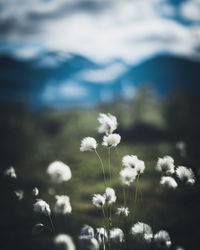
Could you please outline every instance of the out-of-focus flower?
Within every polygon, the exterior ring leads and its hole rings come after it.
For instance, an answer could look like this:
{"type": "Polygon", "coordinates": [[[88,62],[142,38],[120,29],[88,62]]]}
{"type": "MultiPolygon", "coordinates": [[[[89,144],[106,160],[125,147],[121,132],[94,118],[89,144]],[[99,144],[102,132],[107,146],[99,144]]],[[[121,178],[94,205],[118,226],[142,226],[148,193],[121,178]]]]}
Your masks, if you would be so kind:
{"type": "Polygon", "coordinates": [[[34,196],[38,196],[39,192],[39,191],[37,187],[35,187],[34,189],[33,187],[32,193],[34,196]]]}
{"type": "Polygon", "coordinates": [[[65,182],[70,180],[72,176],[70,168],[67,165],[60,161],[55,161],[50,164],[47,169],[47,172],[51,178],[51,180],[55,183],[60,183],[65,182]]]}
{"type": "Polygon", "coordinates": [[[113,188],[107,187],[105,191],[104,196],[106,201],[109,205],[114,203],[116,200],[116,196],[115,192],[113,188]]]}
{"type": "Polygon", "coordinates": [[[134,168],[137,173],[138,174],[142,174],[144,172],[145,168],[145,166],[144,161],[143,161],[139,159],[138,158],[136,155],[125,155],[122,159],[122,165],[125,167],[129,167],[134,168]]]}
{"type": "Polygon", "coordinates": [[[17,178],[17,175],[14,167],[10,166],[12,167],[7,168],[4,172],[4,175],[11,178],[17,178]]]}
{"type": "Polygon", "coordinates": [[[193,172],[191,168],[187,168],[183,166],[178,166],[176,170],[176,174],[178,178],[182,181],[188,183],[186,184],[193,185],[195,182],[195,177],[193,172]]]}
{"type": "Polygon", "coordinates": [[[96,238],[86,235],[82,235],[80,236],[79,237],[79,241],[80,249],[87,250],[99,250],[99,244],[96,238]]]}
{"type": "Polygon", "coordinates": [[[185,250],[181,247],[179,246],[175,249],[178,250],[185,250]]]}
{"type": "Polygon", "coordinates": [[[97,207],[98,208],[102,208],[104,205],[106,200],[104,196],[99,194],[94,194],[92,200],[93,205],[97,207]]]}
{"type": "Polygon", "coordinates": [[[56,202],[54,208],[55,213],[66,214],[67,214],[71,213],[72,209],[70,202],[70,201],[69,197],[65,195],[61,195],[61,196],[56,195],[55,198],[56,198],[56,202]]]}
{"type": "Polygon", "coordinates": [[[116,117],[108,113],[109,114],[106,114],[100,113],[98,119],[98,120],[100,124],[99,128],[98,126],[98,131],[99,133],[112,134],[114,130],[116,130],[118,125],[116,117]]]}
{"type": "Polygon", "coordinates": [[[74,250],[76,249],[74,243],[72,239],[69,235],[65,234],[61,234],[57,235],[54,239],[54,243],[57,249],[62,250],[74,250]]]}
{"type": "Polygon", "coordinates": [[[44,200],[40,199],[38,199],[33,205],[33,211],[37,213],[41,213],[47,215],[47,216],[50,215],[51,211],[49,205],[50,204],[47,204],[44,200]]]}
{"type": "Polygon", "coordinates": [[[123,231],[119,228],[112,228],[110,231],[110,240],[115,242],[116,243],[120,242],[120,243],[124,241],[124,235],[123,231]]]}
{"type": "Polygon", "coordinates": [[[81,144],[80,151],[84,152],[85,151],[92,151],[96,149],[98,144],[97,144],[96,140],[92,137],[86,137],[82,139],[81,144]]]}
{"type": "Polygon", "coordinates": [[[174,189],[177,188],[178,185],[174,178],[173,178],[169,176],[163,176],[161,179],[160,184],[166,186],[166,187],[174,189]]]}
{"type": "Polygon", "coordinates": [[[97,240],[99,244],[100,245],[101,245],[108,241],[108,236],[107,232],[105,228],[101,227],[102,228],[96,228],[96,232],[95,237],[97,240]]]}
{"type": "Polygon", "coordinates": [[[121,136],[118,134],[110,134],[108,135],[103,137],[103,141],[102,145],[108,147],[115,147],[119,144],[121,140],[121,136]]]}
{"type": "Polygon", "coordinates": [[[177,148],[179,152],[181,157],[185,157],[187,153],[186,152],[186,143],[184,141],[180,141],[176,143],[176,148],[177,148]]]}
{"type": "Polygon", "coordinates": [[[163,248],[170,248],[171,244],[170,236],[169,235],[167,231],[161,230],[155,234],[154,237],[154,243],[158,246],[156,247],[163,248]]]}
{"type": "Polygon", "coordinates": [[[132,228],[131,229],[131,234],[133,238],[134,239],[141,243],[147,243],[147,244],[151,243],[153,236],[152,230],[150,226],[149,225],[144,223],[139,222],[135,224],[134,224],[132,228]]]}
{"type": "Polygon", "coordinates": [[[130,167],[126,167],[120,171],[120,178],[123,185],[127,185],[129,186],[135,179],[137,175],[137,173],[135,169],[130,167]]]}
{"type": "Polygon", "coordinates": [[[42,223],[38,223],[34,225],[32,229],[32,234],[35,235],[39,234],[40,233],[44,230],[44,225],[42,223]]]}
{"type": "Polygon", "coordinates": [[[15,197],[16,196],[18,200],[22,200],[24,197],[24,191],[22,190],[17,190],[13,192],[15,193],[15,197]]]}
{"type": "Polygon", "coordinates": [[[87,225],[84,225],[81,230],[80,235],[86,235],[92,237],[94,237],[94,230],[91,226],[87,225]]]}
{"type": "Polygon", "coordinates": [[[168,156],[164,156],[163,158],[158,158],[157,164],[156,166],[156,170],[157,170],[164,173],[165,174],[170,175],[174,173],[175,172],[174,168],[175,170],[174,159],[172,157],[168,156]]]}
{"type": "Polygon", "coordinates": [[[128,216],[130,212],[128,207],[120,207],[118,208],[117,209],[116,215],[117,213],[117,215],[121,215],[128,216]]]}

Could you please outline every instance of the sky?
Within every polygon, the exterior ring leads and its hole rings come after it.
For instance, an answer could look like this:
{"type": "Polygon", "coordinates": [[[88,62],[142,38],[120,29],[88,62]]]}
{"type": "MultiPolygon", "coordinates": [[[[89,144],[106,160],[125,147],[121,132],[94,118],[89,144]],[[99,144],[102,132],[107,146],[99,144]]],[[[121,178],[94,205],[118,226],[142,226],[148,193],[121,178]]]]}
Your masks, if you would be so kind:
{"type": "Polygon", "coordinates": [[[0,53],[8,52],[17,57],[24,59],[28,59],[36,57],[42,52],[46,52],[51,51],[66,55],[66,53],[73,53],[85,56],[99,63],[103,63],[118,59],[130,64],[136,63],[147,57],[160,52],[167,52],[188,57],[196,58],[200,58],[200,0],[188,0],[184,1],[168,0],[60,0],[0,0],[0,53]]]}
{"type": "MultiPolygon", "coordinates": [[[[33,71],[37,68],[37,75],[29,77],[29,73],[25,74],[22,69],[16,73],[14,69],[10,71],[5,67],[1,73],[6,84],[10,84],[10,88],[20,85],[18,90],[13,89],[13,97],[22,99],[28,95],[24,89],[32,89],[33,83],[39,89],[41,102],[54,102],[67,99],[67,103],[74,102],[80,102],[81,98],[86,101],[90,95],[94,94],[94,85],[99,92],[97,97],[103,100],[113,100],[115,92],[113,83],[122,78],[130,69],[151,58],[160,55],[170,55],[200,62],[200,0],[28,0],[0,0],[0,56],[7,55],[25,63],[35,62],[33,71]],[[74,71],[59,77],[64,63],[71,67],[74,71]],[[87,62],[77,61],[73,62],[74,55],[87,59],[87,62]],[[49,69],[48,77],[46,77],[45,69],[49,69]],[[22,92],[19,88],[24,88],[22,92]]],[[[127,98],[135,92],[134,79],[123,79],[124,83],[120,90],[127,98]]],[[[9,95],[6,86],[6,89],[0,96],[9,95]]],[[[37,94],[33,93],[34,99],[37,94]]]]}

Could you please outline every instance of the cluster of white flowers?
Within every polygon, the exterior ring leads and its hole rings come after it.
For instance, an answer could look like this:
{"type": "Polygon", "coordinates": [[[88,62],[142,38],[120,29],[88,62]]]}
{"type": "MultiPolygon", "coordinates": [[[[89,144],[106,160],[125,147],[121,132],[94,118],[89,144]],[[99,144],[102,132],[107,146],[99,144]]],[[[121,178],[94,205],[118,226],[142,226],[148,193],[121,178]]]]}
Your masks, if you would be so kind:
{"type": "Polygon", "coordinates": [[[111,134],[116,130],[118,125],[116,117],[108,113],[109,114],[106,114],[100,113],[98,119],[98,120],[100,124],[100,126],[98,128],[98,132],[100,133],[111,134]]]}
{"type": "Polygon", "coordinates": [[[10,166],[12,167],[7,168],[4,172],[4,175],[11,178],[17,178],[17,175],[14,167],[10,166]]]}
{"type": "Polygon", "coordinates": [[[64,234],[61,234],[57,235],[54,239],[54,243],[57,249],[62,250],[74,250],[76,249],[74,243],[72,239],[69,235],[64,234]]]}
{"type": "Polygon", "coordinates": [[[195,182],[195,177],[193,172],[191,168],[187,168],[183,166],[178,166],[176,170],[176,174],[178,178],[182,181],[188,183],[186,184],[193,185],[195,182]]]}
{"type": "Polygon", "coordinates": [[[103,227],[99,227],[101,228],[96,228],[96,232],[95,236],[96,234],[96,238],[99,243],[99,245],[101,245],[108,241],[108,235],[107,230],[103,227]]]}
{"type": "Polygon", "coordinates": [[[175,170],[174,159],[170,156],[165,156],[162,158],[158,158],[158,160],[156,166],[156,170],[160,171],[161,172],[162,172],[167,175],[171,175],[175,172],[174,168],[175,170]]]}
{"type": "Polygon", "coordinates": [[[122,165],[125,167],[129,167],[134,169],[137,173],[138,174],[142,174],[144,172],[145,168],[145,166],[144,161],[140,160],[136,155],[125,155],[122,159],[122,165]]]}
{"type": "Polygon", "coordinates": [[[72,209],[70,202],[70,198],[69,197],[65,195],[61,195],[61,196],[56,195],[55,198],[56,198],[56,202],[54,208],[55,213],[66,214],[67,214],[71,213],[72,209]]]}
{"type": "Polygon", "coordinates": [[[51,178],[51,180],[55,183],[60,183],[65,182],[70,180],[72,176],[70,168],[67,165],[60,161],[54,161],[48,166],[47,171],[47,172],[51,178]]]}
{"type": "Polygon", "coordinates": [[[115,134],[110,134],[103,137],[103,141],[102,145],[108,147],[115,147],[119,144],[121,140],[121,136],[118,134],[117,134],[113,133],[115,134]]]}
{"type": "Polygon", "coordinates": [[[130,212],[128,207],[121,207],[117,208],[116,214],[119,215],[121,215],[128,216],[130,212]]]}
{"type": "Polygon", "coordinates": [[[94,194],[92,200],[93,205],[97,207],[98,208],[102,208],[104,205],[106,201],[105,197],[102,195],[98,194],[94,194]]]}
{"type": "Polygon", "coordinates": [[[141,222],[137,222],[136,225],[135,223],[131,229],[131,232],[130,232],[133,238],[134,239],[141,243],[147,243],[147,244],[151,243],[151,242],[153,238],[153,233],[151,227],[147,224],[141,222]]]}
{"type": "Polygon", "coordinates": [[[49,216],[51,212],[49,204],[45,202],[45,201],[41,199],[37,199],[35,203],[33,204],[33,208],[34,212],[44,214],[49,216]]]}

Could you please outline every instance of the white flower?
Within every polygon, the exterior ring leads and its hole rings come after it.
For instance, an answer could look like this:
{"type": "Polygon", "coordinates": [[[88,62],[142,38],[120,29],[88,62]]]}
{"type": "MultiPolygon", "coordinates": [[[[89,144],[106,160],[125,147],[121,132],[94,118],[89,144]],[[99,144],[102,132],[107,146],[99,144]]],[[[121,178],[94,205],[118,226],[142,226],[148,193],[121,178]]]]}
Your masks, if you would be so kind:
{"type": "Polygon", "coordinates": [[[154,235],[154,241],[157,246],[157,247],[162,248],[169,248],[171,246],[171,242],[170,237],[168,233],[169,232],[167,232],[163,230],[162,230],[158,232],[154,235]]]}
{"type": "Polygon", "coordinates": [[[185,250],[181,247],[179,246],[175,249],[178,250],[185,250]]]}
{"type": "Polygon", "coordinates": [[[183,166],[178,166],[176,170],[176,174],[178,178],[182,181],[186,182],[188,184],[193,185],[195,182],[195,177],[193,172],[191,168],[187,168],[183,166]]]}
{"type": "Polygon", "coordinates": [[[100,124],[99,128],[98,126],[98,131],[99,133],[112,134],[114,130],[116,130],[118,125],[116,117],[108,113],[109,114],[106,114],[100,113],[98,119],[98,120],[100,124]]]}
{"type": "Polygon", "coordinates": [[[17,178],[17,177],[14,167],[10,166],[12,167],[7,168],[4,172],[4,175],[9,177],[12,178],[17,178]]]}
{"type": "Polygon", "coordinates": [[[117,215],[121,215],[128,216],[130,212],[128,207],[120,207],[118,208],[117,209],[116,215],[117,213],[117,215]]]}
{"type": "Polygon", "coordinates": [[[74,250],[76,249],[72,239],[69,235],[64,234],[61,234],[57,235],[54,239],[54,244],[55,244],[57,249],[64,250],[74,250]]]}
{"type": "Polygon", "coordinates": [[[177,188],[178,185],[174,178],[173,178],[169,176],[165,176],[161,178],[160,184],[173,189],[177,188]]]}
{"type": "Polygon", "coordinates": [[[87,225],[84,225],[81,230],[80,235],[86,235],[92,237],[94,237],[94,230],[91,226],[87,225]]]}
{"type": "Polygon", "coordinates": [[[170,175],[174,173],[175,172],[174,169],[175,169],[174,160],[172,157],[168,156],[164,156],[163,158],[158,158],[157,164],[156,166],[156,170],[163,172],[168,175],[170,175]]]}
{"type": "Polygon", "coordinates": [[[96,228],[96,232],[95,236],[100,245],[103,244],[103,243],[108,241],[108,236],[107,232],[105,228],[101,227],[102,228],[96,228]]]}
{"type": "Polygon", "coordinates": [[[79,237],[79,241],[80,249],[87,250],[99,250],[99,244],[96,238],[86,235],[82,235],[80,236],[79,237]]]}
{"type": "Polygon", "coordinates": [[[103,141],[102,145],[108,147],[115,147],[119,144],[121,140],[121,136],[118,134],[110,134],[108,135],[103,137],[103,141]]]}
{"type": "Polygon", "coordinates": [[[84,152],[85,151],[92,151],[96,149],[98,144],[97,144],[96,140],[92,137],[86,137],[82,139],[81,144],[80,151],[84,152]]]}
{"type": "Polygon", "coordinates": [[[129,167],[134,168],[137,173],[138,174],[142,174],[144,172],[145,168],[145,166],[144,161],[143,161],[139,159],[138,158],[136,155],[125,155],[122,159],[122,165],[125,167],[129,167]]]}
{"type": "Polygon", "coordinates": [[[120,171],[120,178],[123,185],[127,185],[129,186],[135,179],[137,175],[137,172],[135,171],[136,170],[130,167],[126,167],[120,171]]]}
{"type": "Polygon", "coordinates": [[[49,206],[44,200],[40,199],[38,199],[33,205],[33,211],[37,213],[42,213],[42,214],[44,213],[46,215],[50,215],[51,211],[49,206]]]}
{"type": "Polygon", "coordinates": [[[150,226],[149,225],[144,223],[139,222],[135,224],[134,224],[132,228],[131,229],[131,234],[133,238],[142,243],[151,243],[153,236],[152,230],[150,226]]]}
{"type": "Polygon", "coordinates": [[[24,191],[22,190],[18,190],[14,191],[14,192],[18,200],[22,200],[24,197],[24,191]]]}
{"type": "Polygon", "coordinates": [[[93,205],[99,208],[102,208],[100,207],[104,206],[105,202],[105,197],[99,194],[94,194],[92,200],[93,205]]]}
{"type": "Polygon", "coordinates": [[[36,187],[32,190],[32,194],[35,196],[38,196],[39,192],[38,188],[36,187]]]}
{"type": "Polygon", "coordinates": [[[105,191],[104,198],[105,196],[106,201],[109,205],[115,202],[116,201],[116,197],[114,189],[113,189],[109,187],[107,187],[105,191]]]}
{"type": "Polygon", "coordinates": [[[67,214],[71,213],[72,209],[70,202],[70,201],[69,197],[65,195],[61,195],[61,196],[56,195],[55,198],[56,198],[56,202],[54,208],[55,213],[66,214],[67,214]]]}
{"type": "Polygon", "coordinates": [[[110,240],[116,242],[116,243],[120,242],[120,243],[124,241],[124,235],[123,231],[119,228],[112,228],[110,231],[110,240]]]}
{"type": "Polygon", "coordinates": [[[71,179],[72,176],[70,168],[67,165],[60,161],[55,161],[50,164],[47,169],[47,172],[50,176],[52,181],[59,184],[60,183],[65,182],[71,179]]]}

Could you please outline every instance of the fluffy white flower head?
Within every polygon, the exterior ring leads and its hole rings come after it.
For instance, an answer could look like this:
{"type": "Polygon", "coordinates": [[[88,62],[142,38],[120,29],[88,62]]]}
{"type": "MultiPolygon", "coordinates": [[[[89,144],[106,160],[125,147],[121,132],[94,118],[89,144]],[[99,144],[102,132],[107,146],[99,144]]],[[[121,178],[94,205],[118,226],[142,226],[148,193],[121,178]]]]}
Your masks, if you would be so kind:
{"type": "Polygon", "coordinates": [[[195,182],[195,177],[193,172],[191,168],[187,168],[183,166],[178,166],[176,170],[176,174],[178,178],[182,181],[188,183],[186,184],[193,185],[195,182]]]}
{"type": "Polygon", "coordinates": [[[16,180],[17,177],[14,167],[10,166],[12,167],[7,168],[4,172],[4,175],[10,177],[11,178],[15,178],[16,180]]]}
{"type": "Polygon", "coordinates": [[[128,207],[120,207],[118,208],[117,209],[116,215],[117,213],[117,215],[121,215],[128,216],[130,212],[128,207]]]}
{"type": "Polygon", "coordinates": [[[41,213],[46,215],[50,215],[51,211],[49,206],[44,200],[40,199],[38,199],[33,205],[33,211],[37,213],[41,213]]]}
{"type": "Polygon", "coordinates": [[[24,191],[22,190],[18,190],[14,191],[14,192],[18,200],[22,200],[24,197],[24,191]]]}
{"type": "Polygon", "coordinates": [[[124,241],[124,235],[123,231],[119,228],[112,228],[110,231],[110,240],[116,242],[116,243],[120,242],[120,243],[124,241]]]}
{"type": "Polygon", "coordinates": [[[55,183],[60,183],[65,182],[70,180],[72,176],[70,168],[67,165],[60,161],[55,161],[50,164],[47,169],[47,172],[51,178],[51,180],[55,183]]]}
{"type": "Polygon", "coordinates": [[[114,189],[113,189],[109,187],[107,187],[105,191],[104,196],[106,201],[109,205],[114,203],[116,200],[116,195],[114,189]]]}
{"type": "Polygon", "coordinates": [[[143,161],[139,159],[138,158],[136,155],[125,155],[122,159],[122,165],[125,167],[129,167],[134,168],[137,173],[138,174],[142,174],[144,172],[145,168],[145,166],[144,161],[143,161]]]}
{"type": "Polygon", "coordinates": [[[82,139],[81,144],[80,151],[84,152],[85,151],[92,151],[96,149],[98,144],[97,144],[96,140],[92,137],[86,137],[82,139]]]}
{"type": "Polygon", "coordinates": [[[178,185],[174,178],[173,178],[169,176],[163,176],[161,179],[160,184],[166,186],[166,187],[174,189],[177,188],[178,185]]]}
{"type": "Polygon", "coordinates": [[[72,209],[70,202],[70,201],[69,197],[65,195],[61,195],[61,196],[56,195],[55,198],[56,198],[56,202],[54,208],[55,213],[63,214],[67,214],[71,213],[72,209]]]}
{"type": "Polygon", "coordinates": [[[158,246],[156,247],[163,248],[170,248],[171,244],[170,236],[169,236],[168,232],[167,232],[163,230],[162,230],[158,232],[154,235],[154,243],[158,246]]]}
{"type": "Polygon", "coordinates": [[[61,234],[57,235],[54,239],[54,243],[57,249],[62,250],[74,250],[76,249],[72,239],[69,235],[64,234],[61,234]]]}
{"type": "Polygon", "coordinates": [[[150,226],[149,225],[144,223],[139,222],[135,224],[134,224],[132,228],[131,229],[131,234],[133,238],[142,243],[151,243],[153,236],[152,230],[150,226]]]}
{"type": "Polygon", "coordinates": [[[115,147],[119,144],[121,140],[121,136],[118,134],[113,133],[115,134],[110,134],[106,136],[103,137],[103,141],[102,145],[108,147],[115,147]]]}
{"type": "Polygon", "coordinates": [[[98,119],[98,120],[100,124],[100,126],[98,128],[98,132],[101,133],[109,134],[113,133],[114,130],[116,130],[118,125],[116,117],[108,113],[109,114],[106,114],[100,113],[98,119]]]}
{"type": "Polygon", "coordinates": [[[99,194],[94,194],[92,200],[93,205],[97,207],[97,208],[101,208],[105,204],[106,200],[104,196],[99,194]]]}
{"type": "Polygon", "coordinates": [[[120,171],[120,178],[123,185],[127,185],[129,186],[135,179],[137,175],[137,174],[136,170],[130,167],[126,167],[120,171]]]}
{"type": "Polygon", "coordinates": [[[172,157],[168,156],[164,156],[163,158],[158,158],[158,160],[156,166],[156,170],[157,170],[161,172],[163,172],[168,175],[172,175],[175,171],[174,168],[175,170],[174,159],[172,157]]]}

